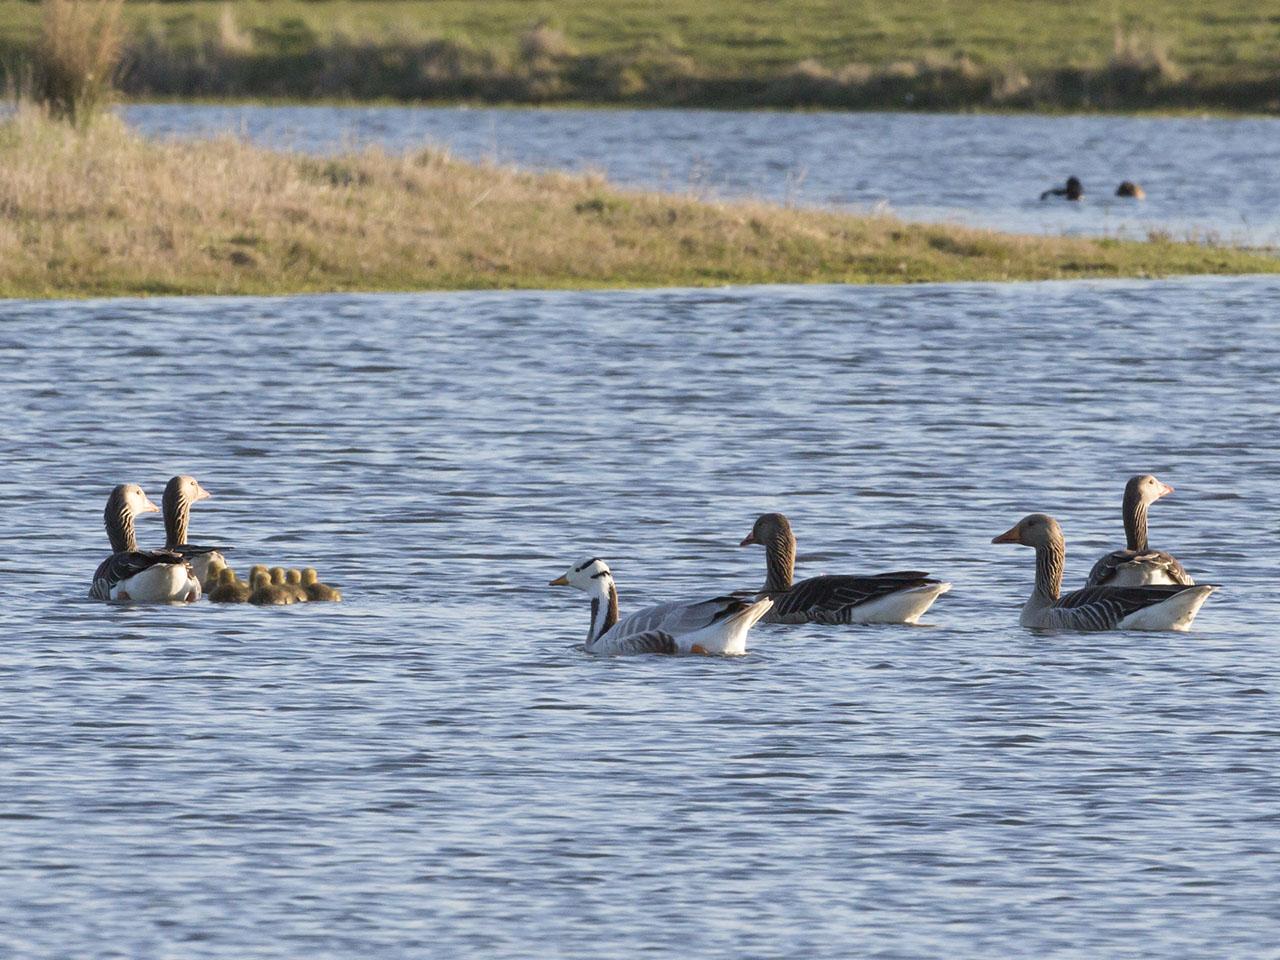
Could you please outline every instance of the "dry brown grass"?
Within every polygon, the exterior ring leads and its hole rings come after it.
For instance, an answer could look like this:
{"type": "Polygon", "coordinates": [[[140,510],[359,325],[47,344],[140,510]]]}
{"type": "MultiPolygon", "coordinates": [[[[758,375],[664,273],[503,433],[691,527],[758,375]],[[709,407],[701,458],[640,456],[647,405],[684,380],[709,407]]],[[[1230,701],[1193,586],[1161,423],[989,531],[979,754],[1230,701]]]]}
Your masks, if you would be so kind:
{"type": "Polygon", "coordinates": [[[0,127],[0,295],[57,296],[166,293],[286,293],[303,291],[675,285],[781,282],[884,282],[1156,275],[1213,272],[1275,272],[1280,260],[1263,254],[1166,242],[1151,244],[1015,236],[951,227],[906,224],[889,217],[861,217],[787,209],[759,203],[705,203],[689,198],[619,191],[596,177],[534,173],[463,163],[435,150],[394,157],[375,151],[327,159],[267,151],[230,138],[210,142],[160,143],[143,140],[109,118],[81,134],[27,110],[0,127]]]}
{"type": "Polygon", "coordinates": [[[34,53],[32,72],[34,98],[56,119],[64,119],[77,126],[87,125],[101,111],[111,96],[123,46],[121,19],[123,0],[41,0],[42,17],[40,34],[34,53]]]}

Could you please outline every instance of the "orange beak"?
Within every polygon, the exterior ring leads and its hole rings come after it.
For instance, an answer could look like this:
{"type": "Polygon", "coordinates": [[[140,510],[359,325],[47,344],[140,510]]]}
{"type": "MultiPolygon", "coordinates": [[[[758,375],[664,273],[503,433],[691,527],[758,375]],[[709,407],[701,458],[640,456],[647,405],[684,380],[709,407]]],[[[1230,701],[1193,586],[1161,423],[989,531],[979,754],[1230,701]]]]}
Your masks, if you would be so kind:
{"type": "Polygon", "coordinates": [[[1011,543],[1018,544],[1022,542],[1020,534],[1019,527],[1016,525],[1004,533],[992,539],[991,543],[1011,543]]]}
{"type": "Polygon", "coordinates": [[[1175,492],[1175,488],[1171,485],[1161,482],[1160,486],[1161,488],[1157,498],[1167,496],[1175,492]]]}
{"type": "Polygon", "coordinates": [[[755,544],[758,542],[755,538],[753,533],[747,535],[739,544],[740,547],[755,544]]]}

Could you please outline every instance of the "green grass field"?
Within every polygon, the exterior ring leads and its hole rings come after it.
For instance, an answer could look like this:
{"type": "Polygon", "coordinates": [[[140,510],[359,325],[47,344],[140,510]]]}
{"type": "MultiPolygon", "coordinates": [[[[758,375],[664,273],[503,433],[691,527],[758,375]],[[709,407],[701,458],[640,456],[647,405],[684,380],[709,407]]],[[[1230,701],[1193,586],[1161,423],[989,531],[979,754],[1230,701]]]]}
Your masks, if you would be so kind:
{"type": "MultiPolygon", "coordinates": [[[[129,58],[122,85],[129,95],[570,102],[875,108],[1150,109],[1280,110],[1280,5],[1249,0],[1081,0],[1014,0],[1001,4],[976,0],[603,0],[364,0],[218,2],[128,2],[129,58]]],[[[13,63],[35,36],[40,8],[34,3],[0,0],[0,56],[13,63]]]]}

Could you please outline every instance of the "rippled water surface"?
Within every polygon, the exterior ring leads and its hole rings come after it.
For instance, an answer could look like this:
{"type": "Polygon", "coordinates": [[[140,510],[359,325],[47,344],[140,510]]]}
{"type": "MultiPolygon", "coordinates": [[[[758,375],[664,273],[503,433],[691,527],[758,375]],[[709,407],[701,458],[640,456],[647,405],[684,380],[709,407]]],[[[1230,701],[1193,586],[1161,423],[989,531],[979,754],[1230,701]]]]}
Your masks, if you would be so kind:
{"type": "MultiPolygon", "coordinates": [[[[0,676],[0,954],[14,958],[823,957],[1265,957],[1280,939],[1276,587],[1280,452],[1276,429],[1280,280],[1237,279],[1158,283],[168,300],[1,304],[0,630],[6,638],[0,676]],[[745,658],[591,658],[582,652],[587,600],[546,583],[584,555],[612,561],[625,606],[758,584],[763,556],[735,545],[761,510],[785,510],[798,530],[802,573],[921,567],[956,583],[919,628],[757,627],[745,658]],[[111,484],[134,479],[155,497],[176,471],[195,473],[215,496],[196,508],[193,539],[235,543],[235,562],[313,563],[348,595],[341,606],[117,608],[82,599],[106,544],[100,512],[111,484]],[[1033,574],[1030,552],[988,542],[1029,510],[1054,512],[1067,529],[1069,580],[1123,537],[1118,505],[1125,477],[1149,469],[1178,488],[1152,511],[1154,538],[1204,581],[1222,583],[1189,634],[1034,634],[1016,625],[1033,574]]],[[[159,518],[146,517],[142,541],[161,541],[159,518]]]]}
{"type": "Polygon", "coordinates": [[[469,159],[493,159],[538,168],[600,169],[621,184],[862,210],[885,208],[914,220],[960,222],[1022,232],[1110,234],[1143,238],[1153,230],[1248,244],[1280,245],[1280,203],[1276,202],[1275,172],[1280,162],[1280,120],[986,115],[731,112],[674,110],[567,110],[386,107],[200,107],[183,104],[126,107],[127,121],[156,136],[187,136],[235,132],[269,145],[325,152],[374,144],[397,150],[443,145],[469,159]],[[1038,201],[1042,190],[1062,184],[1071,173],[1081,177],[1088,193],[1084,202],[1038,201]],[[1114,198],[1115,187],[1124,179],[1139,181],[1149,193],[1145,202],[1114,198]]]}

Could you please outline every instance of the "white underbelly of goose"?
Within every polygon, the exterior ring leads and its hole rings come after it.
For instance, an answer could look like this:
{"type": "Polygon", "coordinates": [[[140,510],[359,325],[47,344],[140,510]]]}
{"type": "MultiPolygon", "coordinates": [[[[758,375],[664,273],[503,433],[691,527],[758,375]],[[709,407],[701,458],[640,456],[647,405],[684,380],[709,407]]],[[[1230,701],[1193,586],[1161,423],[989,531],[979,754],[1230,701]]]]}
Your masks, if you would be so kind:
{"type": "Polygon", "coordinates": [[[198,599],[200,593],[198,584],[193,584],[187,568],[184,564],[163,563],[154,565],[127,579],[113,585],[110,592],[110,599],[149,603],[182,602],[198,599]]]}
{"type": "Polygon", "coordinates": [[[225,557],[218,551],[212,551],[208,553],[194,555],[188,558],[188,562],[198,582],[196,586],[201,589],[210,588],[212,584],[208,583],[209,575],[209,570],[216,560],[219,565],[226,566],[225,557]]]}
{"type": "Polygon", "coordinates": [[[1119,624],[1120,629],[1167,631],[1188,631],[1200,608],[1216,587],[1208,585],[1181,592],[1160,603],[1135,612],[1122,619],[1119,624]]]}
{"type": "Polygon", "coordinates": [[[901,590],[856,606],[849,611],[847,622],[853,624],[915,624],[940,595],[950,590],[952,585],[947,581],[923,586],[901,590]]]}

